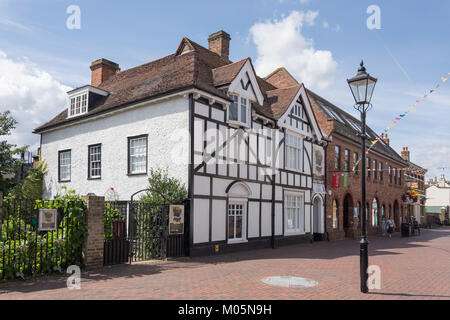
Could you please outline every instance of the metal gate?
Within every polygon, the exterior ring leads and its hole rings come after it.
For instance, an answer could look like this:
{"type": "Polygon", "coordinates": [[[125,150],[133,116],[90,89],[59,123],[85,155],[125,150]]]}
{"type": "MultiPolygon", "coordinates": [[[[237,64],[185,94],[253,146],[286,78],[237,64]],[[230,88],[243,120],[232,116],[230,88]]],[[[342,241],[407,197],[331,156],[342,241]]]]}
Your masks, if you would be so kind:
{"type": "Polygon", "coordinates": [[[129,225],[129,238],[131,246],[131,261],[141,261],[155,259],[162,259],[166,258],[166,243],[168,232],[168,205],[152,205],[148,203],[138,201],[136,202],[132,201],[130,204],[129,225]]]}
{"type": "MultiPolygon", "coordinates": [[[[104,265],[108,265],[157,259],[163,259],[171,257],[180,257],[188,255],[186,241],[188,227],[184,226],[184,234],[169,235],[169,213],[170,205],[166,204],[152,204],[141,201],[137,201],[132,198],[131,201],[117,203],[106,205],[105,212],[105,217],[108,210],[115,210],[113,216],[117,219],[105,223],[105,235],[104,254],[104,265]],[[112,231],[106,228],[111,225],[112,231]],[[117,211],[121,212],[120,216],[117,211]]],[[[185,203],[183,208],[187,209],[189,206],[185,203]]],[[[187,215],[187,210],[185,210],[185,222],[187,215]]]]}

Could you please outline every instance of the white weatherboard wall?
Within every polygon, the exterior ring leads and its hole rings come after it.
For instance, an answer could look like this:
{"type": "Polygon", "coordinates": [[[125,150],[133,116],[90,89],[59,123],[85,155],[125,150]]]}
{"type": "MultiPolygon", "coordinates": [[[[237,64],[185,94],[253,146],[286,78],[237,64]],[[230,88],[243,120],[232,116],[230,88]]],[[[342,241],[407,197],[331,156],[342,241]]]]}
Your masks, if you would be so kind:
{"type": "Polygon", "coordinates": [[[117,113],[112,115],[42,134],[41,155],[47,163],[49,171],[44,180],[46,191],[45,196],[51,199],[57,194],[62,192],[61,186],[65,185],[80,194],[94,193],[102,197],[109,188],[113,187],[118,194],[120,200],[128,200],[134,192],[148,187],[148,175],[128,176],[128,137],[148,134],[148,168],[168,168],[170,176],[178,178],[188,186],[189,138],[189,106],[187,98],[179,96],[170,99],[117,113]],[[101,180],[88,180],[88,145],[102,143],[102,175],[101,180]],[[71,149],[71,181],[67,183],[58,183],[58,151],[71,149]]]}

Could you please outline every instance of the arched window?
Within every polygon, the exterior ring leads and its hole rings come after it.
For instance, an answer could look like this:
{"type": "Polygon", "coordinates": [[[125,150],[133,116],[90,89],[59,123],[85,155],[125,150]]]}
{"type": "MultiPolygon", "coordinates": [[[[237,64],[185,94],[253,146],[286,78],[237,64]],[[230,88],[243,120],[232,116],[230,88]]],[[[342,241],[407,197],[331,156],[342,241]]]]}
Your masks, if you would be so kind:
{"type": "Polygon", "coordinates": [[[385,206],[383,203],[382,207],[381,216],[382,216],[382,220],[386,218],[385,215],[385,206]]]}
{"type": "Polygon", "coordinates": [[[334,229],[338,229],[338,204],[337,200],[334,200],[333,205],[333,227],[334,229]]]}
{"type": "Polygon", "coordinates": [[[378,224],[378,204],[376,199],[374,197],[372,204],[372,226],[377,226],[378,224]]]}

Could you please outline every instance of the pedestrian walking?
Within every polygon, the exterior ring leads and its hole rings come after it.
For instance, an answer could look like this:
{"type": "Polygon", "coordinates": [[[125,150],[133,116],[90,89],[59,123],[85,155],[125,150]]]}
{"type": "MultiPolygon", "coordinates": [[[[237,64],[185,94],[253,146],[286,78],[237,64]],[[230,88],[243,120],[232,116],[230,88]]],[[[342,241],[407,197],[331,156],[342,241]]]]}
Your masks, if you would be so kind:
{"type": "Polygon", "coordinates": [[[395,227],[395,223],[391,217],[390,217],[388,221],[387,222],[387,231],[389,235],[389,239],[390,237],[391,239],[392,233],[393,232],[395,227]]]}
{"type": "Polygon", "coordinates": [[[418,232],[419,237],[420,235],[420,229],[418,221],[414,218],[413,225],[413,235],[415,234],[415,230],[419,231],[418,232]]]}

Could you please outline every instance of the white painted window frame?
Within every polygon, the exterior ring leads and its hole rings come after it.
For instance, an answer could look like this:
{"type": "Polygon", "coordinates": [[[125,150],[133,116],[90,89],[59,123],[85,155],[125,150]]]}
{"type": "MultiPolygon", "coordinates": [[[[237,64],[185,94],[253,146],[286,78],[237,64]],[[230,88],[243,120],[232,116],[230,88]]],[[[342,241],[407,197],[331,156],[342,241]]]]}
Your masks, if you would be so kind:
{"type": "Polygon", "coordinates": [[[97,179],[101,178],[102,163],[101,159],[102,153],[102,146],[101,144],[98,144],[94,145],[90,145],[88,151],[89,159],[88,167],[89,165],[89,179],[97,179]],[[99,168],[93,168],[93,163],[99,163],[99,168]],[[95,175],[93,174],[94,170],[99,170],[101,174],[95,175]],[[94,160],[92,159],[94,155],[99,155],[99,159],[94,160]],[[92,150],[98,148],[98,152],[93,154],[92,150]]]}
{"type": "Polygon", "coordinates": [[[227,120],[229,124],[246,127],[246,128],[250,128],[251,102],[249,99],[237,94],[231,93],[229,95],[232,100],[234,101],[234,97],[237,97],[237,116],[238,120],[236,120],[230,119],[231,112],[231,108],[232,106],[235,102],[232,103],[228,108],[227,113],[227,120]],[[242,115],[241,110],[243,105],[242,100],[246,100],[246,122],[242,122],[242,115]]]}
{"type": "Polygon", "coordinates": [[[284,207],[284,219],[285,223],[284,234],[286,236],[301,235],[305,235],[305,193],[296,191],[286,191],[285,189],[284,195],[284,199],[283,203],[284,207]],[[291,208],[299,210],[296,212],[298,225],[296,229],[288,229],[288,216],[287,197],[294,197],[299,199],[296,202],[296,206],[291,208]],[[303,221],[303,228],[301,228],[301,221],[303,221]]]}
{"type": "Polygon", "coordinates": [[[128,145],[129,151],[128,150],[129,155],[129,175],[132,175],[147,174],[148,158],[148,136],[139,136],[137,137],[133,137],[129,138],[129,147],[128,145]],[[145,151],[141,153],[137,154],[133,154],[132,152],[133,148],[132,146],[132,142],[137,140],[141,140],[145,142],[145,151]],[[143,170],[139,171],[132,171],[133,163],[133,159],[136,159],[140,157],[144,157],[144,161],[145,165],[143,170]]]}
{"type": "MultiPolygon", "coordinates": [[[[236,238],[230,239],[229,236],[229,231],[228,229],[227,236],[227,243],[230,244],[244,243],[248,242],[247,237],[247,206],[248,200],[245,198],[229,198],[228,202],[227,211],[227,220],[226,222],[228,227],[230,212],[230,206],[233,205],[242,205],[242,231],[241,238],[236,238]]],[[[236,218],[234,221],[234,227],[236,224],[236,218]]],[[[236,230],[234,230],[234,235],[236,232],[236,230]]]]}
{"type": "Polygon", "coordinates": [[[59,169],[58,167],[59,173],[59,178],[58,176],[60,182],[70,182],[71,180],[71,158],[72,160],[71,154],[71,150],[65,150],[63,151],[59,151],[58,154],[59,160],[58,158],[58,163],[59,169]],[[68,163],[66,164],[62,164],[62,159],[66,154],[68,154],[70,156],[66,157],[66,161],[68,157],[68,163]],[[62,176],[63,170],[61,169],[66,168],[67,170],[68,177],[64,177],[62,176]]]}
{"type": "Polygon", "coordinates": [[[70,96],[69,97],[69,101],[68,118],[71,118],[79,116],[87,113],[88,111],[89,89],[87,89],[70,96]],[[78,97],[80,99],[79,112],[77,112],[78,107],[77,105],[77,101],[78,97]],[[83,102],[85,102],[84,106],[83,107],[83,102]]]}
{"type": "Polygon", "coordinates": [[[303,156],[303,152],[304,140],[302,136],[294,132],[290,131],[286,131],[285,138],[285,165],[286,169],[293,171],[300,172],[302,172],[303,156]],[[290,162],[291,162],[289,158],[290,153],[287,151],[291,149],[291,148],[298,152],[299,156],[298,163],[298,168],[290,166],[290,162]],[[296,145],[292,145],[288,143],[288,136],[291,136],[300,141],[300,146],[296,145]]]}

